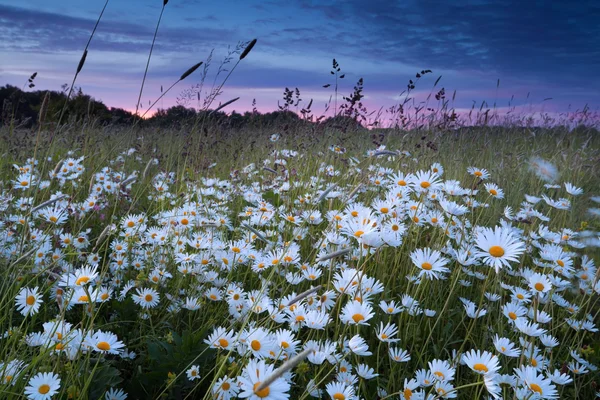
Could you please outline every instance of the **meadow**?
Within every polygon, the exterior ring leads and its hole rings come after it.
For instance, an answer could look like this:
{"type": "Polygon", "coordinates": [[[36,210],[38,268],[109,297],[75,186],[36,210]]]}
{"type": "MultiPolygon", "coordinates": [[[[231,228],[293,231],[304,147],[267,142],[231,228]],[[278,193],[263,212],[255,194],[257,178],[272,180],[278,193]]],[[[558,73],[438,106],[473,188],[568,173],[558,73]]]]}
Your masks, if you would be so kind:
{"type": "Polygon", "coordinates": [[[600,137],[594,126],[569,127],[571,116],[540,129],[524,119],[515,123],[447,123],[444,103],[420,124],[363,127],[299,122],[234,128],[205,115],[190,126],[159,128],[136,123],[126,127],[99,124],[92,118],[47,125],[42,111],[37,125],[27,130],[10,121],[1,127],[0,196],[0,398],[5,399],[289,399],[541,399],[598,397],[600,337],[598,326],[600,279],[597,267],[600,243],[600,137]]]}

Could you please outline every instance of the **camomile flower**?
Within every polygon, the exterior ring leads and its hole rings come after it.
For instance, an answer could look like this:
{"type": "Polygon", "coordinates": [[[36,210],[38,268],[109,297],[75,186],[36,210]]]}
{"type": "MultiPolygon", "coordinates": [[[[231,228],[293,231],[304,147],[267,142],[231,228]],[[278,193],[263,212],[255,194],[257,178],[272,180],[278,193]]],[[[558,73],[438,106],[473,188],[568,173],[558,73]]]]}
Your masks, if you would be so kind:
{"type": "Polygon", "coordinates": [[[105,396],[105,400],[126,400],[128,396],[126,392],[125,392],[121,389],[111,388],[106,392],[105,396]]]}
{"type": "Polygon", "coordinates": [[[364,379],[371,379],[375,377],[379,376],[379,374],[375,373],[374,369],[365,364],[362,364],[362,363],[357,365],[356,370],[356,374],[364,379]]]}
{"type": "Polygon", "coordinates": [[[406,350],[399,348],[394,347],[390,347],[388,351],[390,358],[394,361],[400,363],[407,362],[411,360],[411,357],[407,350],[406,350]]]}
{"type": "Polygon", "coordinates": [[[38,293],[39,287],[36,287],[32,289],[26,288],[21,288],[21,289],[16,297],[16,302],[17,310],[24,316],[33,315],[37,313],[42,303],[42,297],[40,293],[38,293]]]}
{"type": "Polygon", "coordinates": [[[497,351],[502,354],[506,356],[515,358],[520,356],[521,351],[519,348],[515,348],[515,345],[507,338],[496,335],[494,339],[494,345],[497,351]]]}
{"type": "Polygon", "coordinates": [[[576,187],[569,182],[565,182],[564,184],[567,192],[568,193],[574,196],[578,196],[582,194],[583,194],[583,189],[578,187],[576,187]]]}
{"type": "Polygon", "coordinates": [[[333,400],[347,400],[355,398],[355,394],[353,386],[340,382],[330,382],[325,386],[325,390],[329,396],[333,400]]]}
{"type": "Polygon", "coordinates": [[[557,168],[551,163],[538,157],[535,157],[530,160],[530,170],[534,172],[538,177],[547,182],[555,182],[558,178],[559,174],[557,168]]]}
{"type": "Polygon", "coordinates": [[[538,375],[538,371],[534,367],[528,366],[522,366],[519,368],[514,370],[518,380],[526,387],[529,393],[529,396],[535,396],[536,399],[551,399],[558,398],[558,393],[555,386],[553,385],[551,380],[542,376],[544,375],[538,375]]]}
{"type": "Polygon", "coordinates": [[[436,381],[434,385],[435,392],[436,392],[439,397],[444,398],[456,398],[457,396],[457,392],[451,382],[447,381],[436,381]]]}
{"type": "Polygon", "coordinates": [[[411,182],[412,186],[416,192],[424,192],[441,189],[441,182],[438,174],[431,171],[419,171],[415,173],[415,174],[411,182]]]}
{"type": "Polygon", "coordinates": [[[340,317],[341,322],[351,325],[368,325],[367,321],[373,317],[374,315],[371,305],[365,302],[362,303],[358,301],[353,301],[347,303],[342,310],[340,317]]]}
{"type": "Polygon", "coordinates": [[[391,323],[387,323],[384,327],[383,322],[380,322],[380,326],[377,335],[378,339],[384,342],[393,343],[399,341],[401,339],[392,339],[392,337],[396,335],[398,331],[398,329],[395,324],[391,323]]]}
{"type": "Polygon", "coordinates": [[[235,333],[232,331],[228,331],[223,327],[216,327],[214,331],[203,342],[209,345],[209,346],[223,350],[229,350],[233,349],[237,342],[235,333]]]}
{"type": "Polygon", "coordinates": [[[111,332],[104,332],[99,330],[95,333],[84,340],[84,343],[89,346],[95,351],[102,353],[114,354],[118,354],[122,351],[120,349],[124,348],[125,346],[123,342],[119,341],[117,335],[111,332]]]}
{"type": "Polygon", "coordinates": [[[186,373],[188,380],[193,381],[200,378],[199,366],[195,365],[194,365],[186,371],[186,373]]]}
{"type": "Polygon", "coordinates": [[[466,365],[478,374],[483,375],[492,375],[496,374],[500,367],[498,357],[486,351],[471,350],[462,356],[462,359],[466,365]]]}
{"type": "Polygon", "coordinates": [[[537,337],[548,332],[544,329],[538,327],[540,326],[537,323],[529,321],[524,317],[519,317],[515,322],[515,326],[519,331],[528,336],[533,337],[537,337]]]}
{"type": "Polygon", "coordinates": [[[383,312],[387,314],[392,315],[396,314],[402,311],[402,307],[395,304],[395,301],[392,300],[388,302],[383,300],[379,302],[379,306],[383,311],[383,312]]]}
{"type": "Polygon", "coordinates": [[[355,335],[349,340],[348,344],[348,348],[355,354],[361,356],[368,356],[373,354],[368,349],[368,345],[364,339],[359,335],[355,335]]]}
{"type": "Polygon", "coordinates": [[[442,360],[436,359],[428,363],[429,368],[430,372],[434,375],[435,379],[439,381],[450,381],[454,379],[455,370],[450,364],[447,360],[442,360]]]}
{"type": "Polygon", "coordinates": [[[424,249],[416,249],[411,253],[410,257],[414,265],[421,270],[419,274],[420,277],[425,276],[430,279],[439,279],[439,274],[443,274],[451,271],[444,266],[448,263],[448,260],[443,257],[439,251],[426,248],[424,249]]]}
{"type": "Polygon", "coordinates": [[[567,374],[563,373],[558,369],[556,369],[550,374],[546,373],[548,378],[553,382],[559,385],[565,385],[570,383],[574,380],[567,374]]]}
{"type": "Polygon", "coordinates": [[[520,256],[525,250],[525,244],[514,236],[510,230],[500,227],[494,229],[484,228],[476,235],[476,245],[480,250],[475,253],[475,256],[481,257],[484,263],[489,266],[494,268],[498,274],[500,268],[505,267],[510,268],[510,262],[516,262],[520,256]]]}
{"type": "Polygon", "coordinates": [[[546,274],[534,273],[528,279],[529,287],[533,293],[542,294],[547,292],[552,289],[552,285],[546,274]]]}
{"type": "Polygon", "coordinates": [[[35,400],[46,400],[51,398],[59,392],[61,379],[58,375],[51,372],[45,373],[40,372],[30,379],[24,393],[28,399],[35,400]]]}
{"type": "Polygon", "coordinates": [[[276,345],[275,340],[273,336],[270,332],[263,328],[259,327],[254,329],[247,335],[245,339],[245,343],[249,352],[255,357],[260,358],[266,358],[270,357],[272,352],[276,351],[276,345]]]}
{"type": "Polygon", "coordinates": [[[229,400],[235,398],[239,392],[240,388],[235,381],[227,376],[225,376],[218,379],[212,387],[213,398],[216,400],[229,400]]]}
{"type": "Polygon", "coordinates": [[[144,288],[142,289],[136,289],[136,294],[132,295],[133,301],[140,306],[145,309],[153,308],[159,304],[160,298],[159,293],[155,290],[151,288],[144,288]]]}
{"type": "Polygon", "coordinates": [[[485,180],[489,178],[489,172],[485,169],[478,168],[474,167],[468,167],[467,170],[468,173],[482,180],[485,180]]]}
{"type": "Polygon", "coordinates": [[[97,266],[85,266],[76,270],[72,273],[67,274],[62,277],[59,286],[80,287],[92,282],[96,279],[98,275],[97,270],[97,266]]]}
{"type": "Polygon", "coordinates": [[[501,189],[496,185],[492,183],[487,183],[484,185],[487,192],[493,197],[499,199],[503,199],[504,197],[504,193],[502,189],[501,189]]]}
{"type": "Polygon", "coordinates": [[[267,378],[272,375],[275,369],[273,365],[266,364],[264,360],[259,360],[251,359],[238,379],[241,393],[239,393],[239,398],[248,398],[251,400],[260,400],[264,399],[273,400],[284,400],[290,398],[287,393],[290,389],[290,384],[283,378],[278,378],[268,386],[259,390],[261,383],[267,378]]]}

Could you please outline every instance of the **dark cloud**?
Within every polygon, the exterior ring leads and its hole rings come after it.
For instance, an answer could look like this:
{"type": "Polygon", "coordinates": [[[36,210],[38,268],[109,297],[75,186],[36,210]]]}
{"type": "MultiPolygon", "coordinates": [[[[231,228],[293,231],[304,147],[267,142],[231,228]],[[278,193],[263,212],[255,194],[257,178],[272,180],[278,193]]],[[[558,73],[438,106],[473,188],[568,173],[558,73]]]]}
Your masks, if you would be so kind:
{"type": "MultiPolygon", "coordinates": [[[[8,6],[0,5],[0,36],[4,39],[0,45],[0,49],[19,51],[41,52],[82,51],[95,24],[95,20],[32,10],[8,6]]],[[[209,50],[216,45],[230,44],[235,35],[235,29],[207,27],[200,26],[183,28],[168,26],[161,27],[155,50],[170,53],[181,53],[200,49],[209,50]]],[[[156,26],[120,21],[102,20],[89,50],[112,51],[130,53],[147,52],[156,26]]],[[[214,16],[206,16],[202,20],[215,20],[214,16]]]]}
{"type": "MultiPolygon", "coordinates": [[[[230,84],[242,87],[273,88],[298,87],[302,90],[316,90],[329,81],[330,59],[337,58],[347,74],[343,91],[349,91],[359,77],[365,77],[365,92],[401,92],[415,72],[421,69],[431,69],[435,72],[424,81],[430,85],[440,74],[444,75],[443,85],[465,91],[470,96],[495,96],[506,101],[511,93],[525,96],[530,89],[541,98],[566,96],[563,101],[600,101],[600,80],[595,77],[600,65],[600,1],[584,0],[576,3],[529,0],[470,0],[466,1],[402,0],[344,0],[299,0],[290,2],[247,0],[225,0],[222,4],[191,0],[180,0],[168,4],[155,48],[155,56],[161,57],[161,62],[154,64],[150,71],[153,79],[168,80],[179,75],[188,65],[204,59],[213,47],[221,51],[212,63],[215,69],[224,51],[242,39],[260,38],[256,50],[231,77],[230,84]],[[494,87],[499,77],[502,83],[500,93],[494,87]],[[298,62],[276,62],[292,58],[298,62]]],[[[81,14],[91,17],[74,16],[0,4],[0,51],[16,55],[23,53],[46,55],[82,51],[95,23],[95,17],[82,5],[81,14]]],[[[144,55],[148,52],[161,4],[150,6],[140,0],[131,0],[127,7],[138,7],[140,11],[133,17],[116,6],[105,15],[91,44],[90,55],[105,52],[144,55]]],[[[85,66],[97,74],[116,74],[123,79],[138,79],[139,71],[125,70],[117,61],[110,71],[105,63],[95,69],[93,65],[85,66]]],[[[23,0],[21,4],[25,7],[34,0],[23,0]]]]}

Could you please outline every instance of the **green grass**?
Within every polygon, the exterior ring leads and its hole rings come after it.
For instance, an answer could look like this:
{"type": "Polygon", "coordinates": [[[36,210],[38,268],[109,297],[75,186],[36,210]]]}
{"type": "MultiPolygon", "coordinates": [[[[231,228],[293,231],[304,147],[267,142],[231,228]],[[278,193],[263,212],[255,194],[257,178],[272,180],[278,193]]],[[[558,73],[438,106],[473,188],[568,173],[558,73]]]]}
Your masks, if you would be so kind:
{"type": "MultiPolygon", "coordinates": [[[[598,219],[587,213],[599,185],[600,138],[592,130],[571,132],[563,128],[545,129],[533,135],[519,128],[485,127],[466,128],[460,131],[414,130],[341,131],[331,128],[317,135],[299,124],[283,132],[270,128],[235,130],[212,124],[190,137],[183,131],[146,129],[138,132],[139,139],[127,129],[81,126],[54,136],[44,131],[16,131],[2,127],[2,197],[9,202],[1,215],[3,235],[0,304],[0,333],[8,332],[0,347],[0,361],[20,360],[28,364],[11,385],[0,386],[1,398],[21,398],[30,378],[39,372],[55,372],[61,379],[58,398],[99,399],[111,387],[123,388],[131,398],[211,398],[208,391],[221,376],[238,377],[251,357],[247,354],[208,348],[204,341],[218,325],[239,334],[245,329],[260,327],[272,332],[289,325],[275,322],[264,312],[232,320],[226,301],[211,301],[204,293],[214,285],[181,272],[175,254],[180,251],[205,257],[212,254],[204,268],[215,272],[225,285],[236,282],[246,293],[256,290],[277,306],[282,299],[321,284],[318,296],[334,288],[335,269],[351,267],[380,282],[386,290],[370,299],[375,314],[366,327],[342,324],[339,313],[352,298],[340,294],[328,314],[331,320],[324,330],[301,328],[295,335],[302,345],[312,340],[337,342],[336,351],[355,367],[364,362],[380,376],[353,385],[361,398],[374,398],[377,389],[391,398],[404,391],[404,382],[435,358],[457,363],[456,355],[475,348],[498,354],[492,343],[494,334],[507,337],[520,348],[519,336],[539,347],[550,372],[572,361],[571,350],[598,365],[599,334],[570,328],[564,319],[584,320],[589,313],[597,323],[598,294],[590,289],[598,277],[572,277],[563,297],[579,308],[574,314],[552,301],[542,305],[536,300],[525,306],[548,312],[553,321],[541,325],[561,343],[551,351],[537,340],[512,329],[500,308],[510,301],[510,291],[502,289],[500,283],[528,288],[519,277],[481,265],[467,268],[482,273],[484,280],[470,276],[448,255],[446,278],[411,284],[405,277],[419,272],[409,257],[416,248],[444,249],[447,244],[458,248],[463,238],[448,239],[444,232],[451,221],[492,228],[500,223],[506,205],[518,212],[525,194],[572,198],[572,207],[569,211],[553,209],[542,201],[535,208],[551,218],[547,224],[536,218],[511,224],[523,230],[522,240],[528,243],[543,223],[552,231],[598,232],[598,219]],[[410,212],[402,217],[407,229],[400,247],[382,246],[370,254],[353,252],[322,264],[319,280],[291,285],[284,275],[302,264],[318,265],[319,245],[336,224],[301,225],[306,228],[302,239],[295,238],[295,227],[283,216],[311,210],[343,212],[346,205],[356,202],[369,206],[394,184],[377,185],[379,168],[409,173],[429,169],[434,162],[444,167],[443,180],[458,179],[463,187],[480,189],[475,199],[490,206],[477,208],[438,227],[413,224],[410,212]],[[57,318],[86,333],[99,330],[113,332],[136,357],[132,360],[96,352],[80,352],[71,359],[48,348],[27,345],[26,335],[43,330],[42,324],[57,318]],[[234,241],[251,239],[252,233],[242,225],[247,207],[260,208],[260,204],[243,197],[255,183],[257,196],[278,210],[267,226],[254,226],[271,244],[255,239],[250,247],[266,256],[270,248],[283,251],[298,246],[301,264],[273,266],[258,276],[247,261],[225,268],[220,257],[235,257],[234,241]],[[199,234],[207,240],[219,236],[225,245],[224,250],[181,249],[174,243],[157,247],[144,242],[142,234],[124,238],[120,223],[129,214],[145,214],[147,227],[159,226],[158,216],[171,216],[182,226],[180,213],[185,205],[205,222],[175,234],[169,230],[170,240],[199,234]],[[49,297],[65,267],[80,268],[83,255],[99,254],[98,272],[103,286],[113,290],[110,301],[61,307],[49,297]],[[13,164],[23,166],[27,157],[39,159],[36,175],[46,179],[62,159],[83,157],[84,173],[62,184],[55,178],[44,188],[17,189],[12,185],[18,174],[13,164]],[[44,263],[35,265],[35,253],[21,257],[35,247],[30,233],[47,234],[52,248],[60,248],[59,233],[87,234],[89,245],[79,249],[71,245],[62,249],[64,264],[46,256],[44,263]],[[100,208],[79,215],[74,208],[89,198],[90,191],[105,166],[122,179],[137,174],[129,189],[99,196],[100,208]],[[563,188],[550,190],[528,167],[535,155],[559,167],[559,185],[566,181],[584,189],[583,196],[568,196],[563,188]],[[67,222],[58,231],[49,222],[31,214],[31,209],[59,192],[66,195],[67,222]],[[388,346],[374,336],[380,323],[394,322],[398,328],[399,347],[411,353],[408,363],[393,363],[387,354],[388,346]],[[386,315],[378,306],[380,300],[400,300],[410,294],[425,309],[436,310],[436,316],[386,315]],[[125,282],[132,282],[136,288],[155,288],[160,295],[159,305],[146,311],[132,301],[135,287],[122,300],[116,299],[125,282]],[[15,307],[15,298],[21,289],[39,287],[44,301],[36,315],[22,316],[15,307]],[[466,172],[469,166],[488,169],[492,181],[505,191],[501,201],[486,194],[483,183],[466,172]],[[366,357],[343,353],[342,342],[357,334],[365,338],[373,355],[366,357]],[[142,258],[145,266],[115,271],[112,243],[120,242],[129,247],[122,257],[127,262],[142,258]],[[173,173],[168,199],[160,199],[153,184],[160,173],[173,173]],[[380,144],[399,155],[368,156],[374,131],[385,134],[380,144]],[[481,319],[467,318],[460,296],[488,310],[481,319]],[[171,309],[176,299],[185,302],[186,296],[199,297],[200,310],[171,309]],[[340,195],[313,205],[309,202],[334,183],[340,195]],[[227,187],[218,186],[214,194],[202,195],[208,178],[230,183],[227,187]],[[157,267],[173,276],[158,285],[149,279],[157,267]],[[189,382],[185,371],[198,364],[201,379],[189,382]],[[31,204],[18,211],[17,199],[31,197],[31,204]],[[330,177],[318,168],[329,165],[340,174],[330,177]],[[490,302],[483,296],[486,291],[500,295],[499,302],[490,302]],[[242,172],[252,162],[256,167],[253,176],[242,172]],[[283,157],[282,150],[298,151],[295,157],[283,157]],[[342,146],[347,152],[338,155],[329,147],[342,146]],[[360,184],[358,192],[349,203],[346,198],[360,184]],[[282,138],[272,143],[270,136],[279,131],[282,138]],[[277,158],[287,160],[285,167],[274,163],[277,158]],[[220,218],[229,220],[230,226],[221,225],[220,218]],[[117,227],[106,234],[109,223],[117,227]],[[22,217],[30,226],[17,222],[22,217]]],[[[308,398],[307,385],[312,378],[323,390],[340,366],[326,361],[319,366],[304,359],[292,372],[290,398],[308,398]]],[[[459,398],[480,398],[485,395],[483,381],[466,366],[458,366],[454,382],[459,398]]],[[[598,373],[572,375],[574,382],[557,388],[563,398],[592,398],[598,373]]],[[[512,263],[512,271],[530,270],[559,276],[548,267],[540,267],[540,252],[533,247],[512,263]]],[[[598,260],[597,247],[577,249],[564,242],[559,247],[573,252],[574,268],[581,274],[581,255],[598,260]]],[[[529,365],[530,354],[517,358],[500,357],[501,373],[510,374],[521,365],[529,365]]],[[[411,195],[420,208],[440,209],[418,195],[411,195]]],[[[514,391],[503,386],[504,398],[513,398],[514,391]]],[[[351,236],[348,243],[355,250],[358,242],[351,236]]],[[[307,308],[318,297],[302,301],[307,308]]],[[[324,252],[337,250],[330,243],[324,252]]],[[[279,367],[281,361],[267,361],[279,367]]]]}

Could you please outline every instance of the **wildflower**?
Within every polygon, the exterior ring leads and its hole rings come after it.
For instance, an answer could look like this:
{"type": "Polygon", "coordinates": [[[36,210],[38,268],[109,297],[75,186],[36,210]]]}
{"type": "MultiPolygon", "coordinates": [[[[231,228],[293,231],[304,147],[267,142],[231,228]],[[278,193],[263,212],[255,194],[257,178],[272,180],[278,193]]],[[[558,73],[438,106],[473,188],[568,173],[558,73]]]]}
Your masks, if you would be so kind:
{"type": "Polygon", "coordinates": [[[227,376],[225,376],[218,379],[212,387],[213,398],[217,400],[229,400],[235,398],[239,392],[240,388],[235,381],[227,376]]]}
{"type": "Polygon", "coordinates": [[[396,362],[407,362],[411,360],[411,357],[408,351],[404,350],[400,348],[390,347],[388,351],[391,359],[396,362]]]}
{"type": "Polygon", "coordinates": [[[511,357],[515,357],[515,358],[520,356],[521,350],[515,347],[515,346],[508,338],[500,337],[497,334],[494,339],[494,345],[497,351],[506,356],[511,357]]]}
{"type": "Polygon", "coordinates": [[[501,189],[496,185],[492,183],[487,183],[484,185],[487,192],[493,197],[499,199],[503,199],[504,197],[504,193],[502,189],[501,189]]]}
{"type": "Polygon", "coordinates": [[[542,294],[547,292],[551,290],[552,286],[551,282],[545,274],[535,273],[530,276],[528,280],[530,289],[535,293],[542,294]]]}
{"type": "Polygon", "coordinates": [[[220,327],[216,327],[214,330],[204,342],[210,346],[216,348],[223,350],[231,350],[236,344],[235,334],[231,331],[226,331],[226,328],[220,327]]]}
{"type": "Polygon", "coordinates": [[[84,343],[89,346],[95,351],[102,353],[115,354],[115,355],[120,353],[121,349],[125,347],[124,343],[118,340],[118,336],[111,332],[104,332],[100,330],[84,340],[84,343]]]}
{"type": "Polygon", "coordinates": [[[346,304],[343,309],[340,318],[341,322],[351,325],[368,325],[367,321],[373,317],[372,307],[367,303],[362,303],[358,301],[353,301],[346,304]]]}
{"type": "Polygon", "coordinates": [[[392,339],[392,337],[396,335],[398,331],[398,329],[395,324],[391,323],[389,323],[384,326],[382,321],[380,325],[377,335],[378,339],[384,342],[392,343],[397,342],[401,339],[392,339]]]}
{"type": "Polygon", "coordinates": [[[455,370],[448,361],[436,359],[428,363],[429,368],[430,372],[434,375],[435,379],[439,381],[450,381],[454,379],[455,370]]]}
{"type": "Polygon", "coordinates": [[[50,372],[48,373],[39,373],[30,379],[24,393],[28,399],[35,400],[46,400],[52,398],[56,394],[57,394],[60,388],[60,384],[61,380],[59,376],[50,372]]]}
{"type": "Polygon", "coordinates": [[[120,389],[111,388],[106,392],[105,396],[105,400],[124,400],[128,397],[127,393],[120,389]]]}
{"type": "Polygon", "coordinates": [[[199,366],[195,365],[194,365],[186,371],[187,378],[191,381],[193,381],[197,379],[200,379],[199,366]]]}
{"type": "Polygon", "coordinates": [[[331,382],[326,385],[325,390],[332,400],[346,400],[355,398],[354,388],[350,385],[344,383],[338,382],[331,382]]]}
{"type": "Polygon", "coordinates": [[[441,253],[439,251],[427,248],[423,249],[417,249],[412,252],[410,256],[414,265],[421,270],[419,274],[420,277],[425,276],[430,279],[439,279],[439,274],[443,274],[451,271],[444,266],[447,264],[448,260],[442,257],[441,253]]]}
{"type": "Polygon", "coordinates": [[[355,354],[361,356],[369,356],[373,353],[368,350],[368,346],[365,340],[359,335],[355,335],[349,340],[348,345],[349,349],[355,354]]]}
{"type": "Polygon", "coordinates": [[[151,288],[145,288],[143,289],[137,289],[136,294],[132,296],[134,302],[142,307],[142,308],[147,309],[157,306],[160,300],[160,297],[157,291],[151,288]]]}
{"type": "Polygon", "coordinates": [[[463,360],[465,364],[475,372],[481,375],[495,375],[500,367],[498,359],[495,355],[486,351],[482,352],[478,350],[472,350],[463,355],[463,360]]]}
{"type": "Polygon", "coordinates": [[[529,392],[530,396],[534,396],[539,399],[551,399],[558,398],[558,393],[555,386],[552,384],[550,379],[545,378],[541,375],[538,374],[535,368],[528,366],[524,366],[514,370],[518,380],[523,383],[529,392]]]}
{"type": "Polygon", "coordinates": [[[525,246],[523,242],[515,238],[509,230],[504,228],[497,227],[493,230],[489,228],[483,228],[476,238],[476,245],[480,250],[475,255],[482,258],[484,263],[489,266],[495,268],[497,274],[501,267],[511,268],[509,262],[513,262],[517,261],[519,256],[524,252],[525,246]]]}
{"type": "Polygon", "coordinates": [[[36,287],[32,289],[26,288],[21,288],[21,289],[16,297],[16,302],[17,310],[24,316],[32,315],[36,314],[39,310],[40,306],[42,302],[41,294],[38,293],[39,287],[36,287]]]}
{"type": "Polygon", "coordinates": [[[288,399],[290,397],[287,393],[290,389],[290,385],[284,378],[278,378],[268,386],[259,390],[261,384],[264,380],[272,375],[274,371],[274,366],[266,364],[264,360],[259,360],[251,359],[243,370],[242,375],[238,378],[241,393],[239,395],[240,398],[248,398],[251,400],[259,400],[263,399],[278,400],[288,399]]]}

